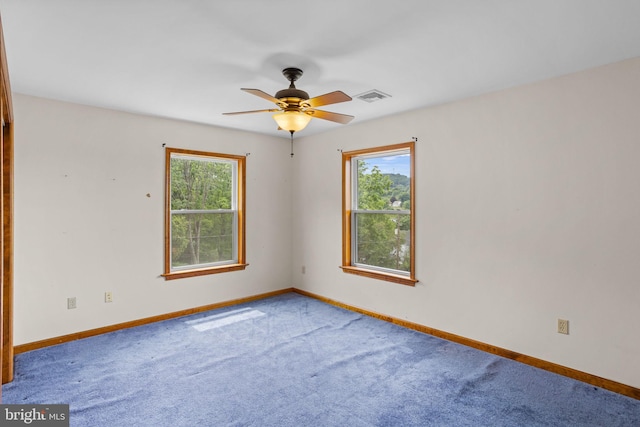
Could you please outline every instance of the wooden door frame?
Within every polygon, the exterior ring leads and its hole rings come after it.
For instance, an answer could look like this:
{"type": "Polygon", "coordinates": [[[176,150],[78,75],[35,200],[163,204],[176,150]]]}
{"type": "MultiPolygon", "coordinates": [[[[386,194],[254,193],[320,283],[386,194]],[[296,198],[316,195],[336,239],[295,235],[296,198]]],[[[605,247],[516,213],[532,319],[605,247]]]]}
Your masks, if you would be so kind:
{"type": "MultiPolygon", "coordinates": [[[[1,20],[0,18],[0,117],[2,121],[2,132],[0,132],[0,153],[2,157],[0,164],[0,214],[1,218],[0,267],[0,376],[3,383],[12,381],[14,373],[13,358],[14,353],[13,344],[13,198],[13,114],[11,92],[1,20]]],[[[0,389],[0,403],[1,401],[1,387],[0,389]]]]}

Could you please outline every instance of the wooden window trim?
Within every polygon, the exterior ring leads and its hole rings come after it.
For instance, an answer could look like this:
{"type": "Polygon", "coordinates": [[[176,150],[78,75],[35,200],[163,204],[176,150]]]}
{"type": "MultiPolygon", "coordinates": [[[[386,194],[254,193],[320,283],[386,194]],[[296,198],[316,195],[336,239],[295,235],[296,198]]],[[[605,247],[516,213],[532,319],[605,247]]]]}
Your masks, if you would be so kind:
{"type": "Polygon", "coordinates": [[[246,190],[246,157],[242,156],[192,150],[167,147],[165,160],[165,256],[163,278],[169,280],[243,270],[249,265],[246,261],[246,238],[245,234],[246,190]],[[217,158],[233,160],[237,162],[237,209],[238,213],[237,236],[237,263],[227,264],[175,271],[171,271],[171,212],[171,196],[170,183],[171,157],[172,153],[207,158],[217,158]]]}
{"type": "Polygon", "coordinates": [[[346,273],[410,286],[414,286],[418,281],[415,277],[415,143],[413,141],[404,143],[350,151],[342,153],[342,254],[342,264],[340,268],[346,273]],[[352,221],[351,198],[352,194],[351,161],[353,157],[371,154],[382,154],[407,149],[410,153],[410,194],[411,202],[410,225],[410,257],[411,261],[409,275],[401,275],[373,269],[369,269],[354,265],[352,257],[352,221]]]}
{"type": "Polygon", "coordinates": [[[165,280],[171,280],[183,278],[200,276],[205,275],[228,272],[233,271],[243,270],[250,264],[226,264],[222,266],[210,267],[199,269],[192,269],[181,271],[165,273],[161,276],[165,277],[165,280]]]}

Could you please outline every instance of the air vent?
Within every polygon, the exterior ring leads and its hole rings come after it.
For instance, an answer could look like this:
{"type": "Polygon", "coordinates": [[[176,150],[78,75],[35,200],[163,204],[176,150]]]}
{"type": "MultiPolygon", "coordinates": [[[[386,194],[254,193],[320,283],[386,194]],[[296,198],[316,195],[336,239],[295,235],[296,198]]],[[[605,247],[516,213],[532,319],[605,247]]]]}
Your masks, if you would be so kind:
{"type": "Polygon", "coordinates": [[[370,103],[374,102],[390,97],[390,95],[384,93],[378,90],[374,89],[372,90],[371,90],[355,96],[355,98],[357,98],[366,102],[370,103]]]}

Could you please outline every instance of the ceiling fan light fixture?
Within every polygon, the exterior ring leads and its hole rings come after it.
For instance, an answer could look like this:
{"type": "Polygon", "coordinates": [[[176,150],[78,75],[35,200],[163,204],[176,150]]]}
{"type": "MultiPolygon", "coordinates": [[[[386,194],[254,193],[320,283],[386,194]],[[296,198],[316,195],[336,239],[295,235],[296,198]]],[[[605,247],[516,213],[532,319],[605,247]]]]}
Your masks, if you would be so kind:
{"type": "Polygon", "coordinates": [[[276,122],[281,129],[291,132],[296,132],[300,131],[306,127],[311,120],[311,116],[302,112],[296,111],[285,111],[285,112],[274,114],[273,117],[276,122]]]}

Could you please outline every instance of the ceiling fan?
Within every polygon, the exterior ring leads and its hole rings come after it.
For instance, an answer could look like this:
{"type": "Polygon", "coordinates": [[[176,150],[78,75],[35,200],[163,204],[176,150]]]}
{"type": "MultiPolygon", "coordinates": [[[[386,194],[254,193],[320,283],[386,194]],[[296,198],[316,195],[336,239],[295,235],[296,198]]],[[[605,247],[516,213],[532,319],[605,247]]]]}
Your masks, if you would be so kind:
{"type": "Polygon", "coordinates": [[[338,103],[352,100],[352,98],[341,91],[335,91],[309,99],[307,92],[296,88],[294,83],[302,76],[303,72],[300,68],[290,67],[282,70],[282,75],[291,82],[288,88],[278,91],[274,97],[258,89],[242,88],[242,90],[277,104],[278,108],[237,112],[223,113],[225,115],[233,115],[266,112],[277,112],[273,116],[280,129],[288,131],[292,134],[305,128],[312,118],[318,118],[344,124],[350,123],[354,116],[319,110],[316,107],[338,103]]]}

